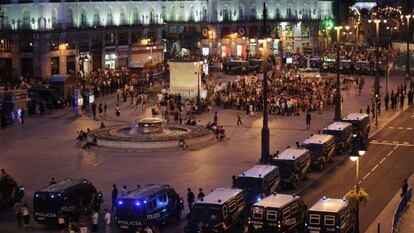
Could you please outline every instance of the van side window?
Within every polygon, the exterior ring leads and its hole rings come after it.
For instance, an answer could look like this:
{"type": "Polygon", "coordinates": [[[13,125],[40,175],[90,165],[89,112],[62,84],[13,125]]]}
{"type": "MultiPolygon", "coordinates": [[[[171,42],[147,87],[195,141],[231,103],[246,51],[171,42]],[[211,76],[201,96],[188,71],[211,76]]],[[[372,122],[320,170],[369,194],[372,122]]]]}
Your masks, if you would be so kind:
{"type": "Polygon", "coordinates": [[[254,208],[253,211],[253,218],[256,219],[260,220],[263,219],[263,209],[259,208],[254,208]]]}
{"type": "Polygon", "coordinates": [[[310,214],[309,217],[309,223],[313,225],[320,225],[320,215],[318,214],[310,214]]]}
{"type": "Polygon", "coordinates": [[[160,205],[163,206],[167,205],[168,203],[168,198],[167,194],[163,194],[159,196],[158,196],[157,200],[160,205]]]}
{"type": "Polygon", "coordinates": [[[152,210],[156,208],[157,206],[157,204],[156,199],[154,199],[150,200],[149,202],[147,202],[146,206],[147,210],[152,210]]]}
{"type": "Polygon", "coordinates": [[[293,215],[297,213],[298,211],[298,202],[294,202],[291,207],[291,214],[293,215]]]}
{"type": "Polygon", "coordinates": [[[327,226],[335,226],[335,216],[331,215],[325,215],[324,220],[324,225],[327,226]]]}
{"type": "Polygon", "coordinates": [[[291,211],[290,207],[285,207],[287,208],[283,209],[283,219],[285,219],[289,217],[290,217],[291,213],[291,211]]]}
{"type": "Polygon", "coordinates": [[[222,209],[223,213],[223,217],[226,218],[228,214],[228,209],[226,205],[224,205],[222,209]]]}
{"type": "Polygon", "coordinates": [[[277,219],[277,212],[273,210],[268,210],[267,213],[267,220],[272,221],[276,221],[277,219]]]}
{"type": "Polygon", "coordinates": [[[230,201],[229,202],[228,206],[229,204],[229,212],[231,213],[235,211],[236,209],[236,200],[234,199],[230,201]]]}

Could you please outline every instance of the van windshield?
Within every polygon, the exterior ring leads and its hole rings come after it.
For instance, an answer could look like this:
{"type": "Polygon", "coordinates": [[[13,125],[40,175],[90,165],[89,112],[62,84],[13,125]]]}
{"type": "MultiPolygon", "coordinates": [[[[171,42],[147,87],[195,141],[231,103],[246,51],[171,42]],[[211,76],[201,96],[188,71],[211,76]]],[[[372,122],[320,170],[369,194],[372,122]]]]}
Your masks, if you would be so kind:
{"type": "Polygon", "coordinates": [[[244,190],[248,192],[252,192],[259,193],[263,192],[264,187],[263,186],[263,178],[245,177],[238,177],[237,182],[237,187],[244,190]]]}
{"type": "Polygon", "coordinates": [[[118,217],[123,216],[136,216],[134,217],[140,216],[144,216],[145,212],[145,205],[142,203],[137,201],[131,200],[118,200],[116,211],[118,217]]]}
{"type": "Polygon", "coordinates": [[[222,213],[221,208],[223,206],[204,205],[196,204],[193,208],[190,215],[190,219],[194,221],[201,222],[207,222],[214,223],[219,221],[222,217],[222,213]]]}
{"type": "Polygon", "coordinates": [[[312,144],[307,144],[306,143],[305,148],[310,150],[313,155],[317,155],[323,153],[323,144],[318,144],[310,143],[312,144]]]}
{"type": "Polygon", "coordinates": [[[283,178],[290,178],[290,177],[294,171],[294,161],[292,160],[273,160],[272,164],[278,166],[278,167],[280,171],[282,179],[283,178]]]}
{"type": "Polygon", "coordinates": [[[51,193],[36,193],[34,199],[34,204],[33,202],[35,212],[48,213],[56,213],[60,210],[61,200],[60,202],[61,197],[57,194],[51,193]]]}

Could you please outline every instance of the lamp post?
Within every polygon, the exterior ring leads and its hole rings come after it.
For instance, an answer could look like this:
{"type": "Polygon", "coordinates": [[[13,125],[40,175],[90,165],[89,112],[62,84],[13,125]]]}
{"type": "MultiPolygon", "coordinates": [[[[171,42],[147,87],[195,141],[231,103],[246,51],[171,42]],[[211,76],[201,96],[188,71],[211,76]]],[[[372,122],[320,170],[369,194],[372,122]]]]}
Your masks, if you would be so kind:
{"type": "Polygon", "coordinates": [[[406,59],[406,73],[407,79],[411,80],[410,62],[410,54],[409,56],[410,48],[410,39],[411,31],[410,22],[410,18],[414,17],[414,16],[409,15],[405,15],[405,16],[407,20],[406,40],[406,44],[407,48],[406,47],[407,52],[406,59]]]}
{"type": "MultiPolygon", "coordinates": [[[[267,163],[269,159],[269,151],[270,143],[268,123],[268,105],[267,101],[268,91],[268,87],[267,70],[268,66],[267,62],[268,58],[267,47],[267,40],[263,40],[263,93],[262,97],[263,105],[263,125],[261,135],[261,155],[260,162],[267,163]]],[[[266,38],[267,34],[267,15],[266,4],[264,1],[263,6],[263,37],[266,38]]]]}
{"type": "Polygon", "coordinates": [[[350,160],[354,162],[356,162],[355,185],[355,190],[357,195],[356,202],[356,226],[355,233],[359,233],[360,232],[359,227],[359,207],[360,203],[359,196],[360,189],[359,174],[359,163],[360,157],[362,157],[365,153],[367,151],[361,150],[358,151],[358,156],[350,156],[350,160]]]}
{"type": "Polygon", "coordinates": [[[202,61],[197,61],[193,63],[197,70],[196,72],[197,78],[197,96],[196,101],[197,111],[200,111],[201,109],[201,105],[200,88],[200,64],[202,64],[202,61]]]}
{"type": "Polygon", "coordinates": [[[336,50],[337,48],[336,65],[336,71],[337,75],[336,80],[336,86],[335,109],[335,113],[334,120],[337,121],[341,120],[341,100],[340,81],[340,35],[340,30],[344,27],[340,26],[336,26],[335,29],[337,33],[336,32],[337,41],[336,50]]]}

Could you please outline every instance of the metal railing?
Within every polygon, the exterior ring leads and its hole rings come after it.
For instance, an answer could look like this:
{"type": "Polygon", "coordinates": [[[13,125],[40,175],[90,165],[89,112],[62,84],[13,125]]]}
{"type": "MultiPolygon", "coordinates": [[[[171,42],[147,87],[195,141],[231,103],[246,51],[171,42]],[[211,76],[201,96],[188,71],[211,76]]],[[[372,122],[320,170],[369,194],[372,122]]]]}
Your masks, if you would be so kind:
{"type": "Polygon", "coordinates": [[[401,199],[399,203],[395,213],[393,219],[391,227],[391,233],[396,233],[399,228],[398,227],[399,222],[402,215],[406,210],[408,206],[408,204],[411,200],[412,194],[412,188],[410,188],[404,195],[401,199]]]}

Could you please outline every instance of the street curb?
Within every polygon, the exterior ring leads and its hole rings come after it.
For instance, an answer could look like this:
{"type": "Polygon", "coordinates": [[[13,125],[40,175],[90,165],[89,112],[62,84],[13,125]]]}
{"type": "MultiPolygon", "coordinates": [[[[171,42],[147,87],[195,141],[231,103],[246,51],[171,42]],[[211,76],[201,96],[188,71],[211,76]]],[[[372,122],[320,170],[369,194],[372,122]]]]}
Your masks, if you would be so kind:
{"type": "MultiPolygon", "coordinates": [[[[386,206],[376,218],[370,225],[366,231],[365,233],[377,233],[377,228],[378,224],[380,224],[381,230],[381,232],[390,232],[391,230],[394,214],[401,199],[401,190],[398,190],[396,193],[386,206]]],[[[408,179],[409,188],[414,186],[414,172],[408,179]]]]}

